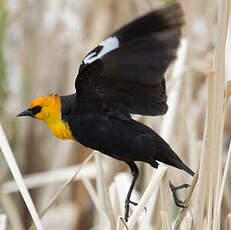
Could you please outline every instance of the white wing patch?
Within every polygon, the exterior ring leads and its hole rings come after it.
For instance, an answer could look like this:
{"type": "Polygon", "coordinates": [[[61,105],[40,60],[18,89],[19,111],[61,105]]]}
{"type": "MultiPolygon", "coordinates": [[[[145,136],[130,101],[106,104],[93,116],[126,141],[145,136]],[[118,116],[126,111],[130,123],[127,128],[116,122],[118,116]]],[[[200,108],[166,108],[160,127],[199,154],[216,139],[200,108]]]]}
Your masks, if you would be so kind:
{"type": "Polygon", "coordinates": [[[103,56],[105,54],[119,47],[119,39],[115,36],[113,36],[106,39],[99,44],[102,48],[99,52],[92,52],[87,55],[83,60],[84,64],[89,64],[103,56]]]}

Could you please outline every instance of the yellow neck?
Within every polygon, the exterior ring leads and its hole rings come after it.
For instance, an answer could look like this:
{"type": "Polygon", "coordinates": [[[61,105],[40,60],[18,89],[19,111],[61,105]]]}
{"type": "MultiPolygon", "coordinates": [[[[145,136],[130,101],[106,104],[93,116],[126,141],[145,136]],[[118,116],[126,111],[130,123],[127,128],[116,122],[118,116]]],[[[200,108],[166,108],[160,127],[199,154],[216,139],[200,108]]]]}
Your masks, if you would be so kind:
{"type": "Polygon", "coordinates": [[[69,126],[67,122],[59,120],[58,122],[54,123],[48,124],[48,126],[52,133],[58,138],[65,140],[69,139],[73,140],[75,138],[72,135],[72,133],[69,126]]]}
{"type": "Polygon", "coordinates": [[[72,133],[69,126],[67,122],[63,121],[61,118],[61,101],[59,96],[55,95],[47,95],[49,96],[45,96],[38,98],[31,103],[30,108],[32,108],[37,105],[40,105],[42,108],[40,112],[35,115],[35,118],[39,119],[45,122],[48,126],[51,131],[57,138],[64,139],[74,139],[72,135],[72,133]]]}

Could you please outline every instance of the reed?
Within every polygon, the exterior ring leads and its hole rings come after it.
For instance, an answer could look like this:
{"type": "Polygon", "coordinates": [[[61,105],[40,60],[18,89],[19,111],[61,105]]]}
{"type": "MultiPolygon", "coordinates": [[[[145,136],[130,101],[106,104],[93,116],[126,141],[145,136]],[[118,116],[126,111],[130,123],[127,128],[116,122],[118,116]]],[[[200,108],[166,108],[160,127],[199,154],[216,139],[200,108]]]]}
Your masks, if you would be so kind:
{"type": "Polygon", "coordinates": [[[4,129],[0,128],[0,145],[4,158],[0,158],[0,229],[24,230],[33,228],[55,230],[63,229],[74,230],[92,229],[97,230],[160,230],[231,230],[231,205],[230,176],[231,146],[230,98],[231,88],[231,4],[229,0],[207,0],[181,1],[185,14],[185,25],[183,29],[183,36],[176,60],[166,73],[169,111],[164,117],[135,117],[157,131],[172,147],[175,151],[196,173],[193,179],[181,171],[162,165],[156,170],[145,164],[139,164],[141,171],[139,182],[132,195],[132,200],[138,201],[138,205],[130,208],[131,214],[128,223],[124,219],[124,200],[131,181],[130,173],[124,164],[108,158],[96,151],[87,150],[78,145],[53,139],[41,123],[29,120],[19,122],[15,119],[16,111],[20,111],[33,97],[53,91],[59,93],[72,92],[77,67],[83,56],[101,40],[119,26],[143,13],[172,1],[150,0],[141,1],[135,0],[81,0],[77,1],[67,0],[52,0],[30,1],[24,0],[14,4],[9,1],[4,6],[4,12],[7,12],[7,22],[1,30],[7,39],[0,38],[0,72],[5,76],[0,76],[1,86],[7,94],[3,97],[0,91],[0,101],[5,100],[0,106],[0,119],[4,129]],[[190,183],[191,187],[179,194],[182,199],[186,199],[187,209],[178,209],[175,205],[168,186],[169,179],[175,184],[190,183]],[[72,214],[61,221],[50,214],[55,210],[61,214],[72,209],[76,211],[75,219],[72,214]],[[20,193],[29,210],[22,205],[20,193]],[[72,207],[65,208],[68,202],[73,203],[72,207]],[[70,222],[75,224],[71,227],[67,227],[70,222]],[[15,178],[9,176],[11,171],[15,178]]]}

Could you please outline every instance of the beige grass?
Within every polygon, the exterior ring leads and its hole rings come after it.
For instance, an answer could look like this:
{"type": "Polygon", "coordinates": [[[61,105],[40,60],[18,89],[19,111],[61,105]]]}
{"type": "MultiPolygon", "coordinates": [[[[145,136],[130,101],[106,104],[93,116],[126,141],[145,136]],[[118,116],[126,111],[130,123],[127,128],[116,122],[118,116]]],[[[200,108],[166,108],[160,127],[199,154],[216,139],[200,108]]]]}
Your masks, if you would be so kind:
{"type": "Polygon", "coordinates": [[[2,152],[14,178],[19,188],[20,192],[29,211],[36,227],[38,230],[42,230],[43,228],[37,212],[35,208],[34,204],[28,191],[24,183],[23,178],[17,164],[12,151],[10,147],[6,136],[5,135],[4,131],[2,128],[1,123],[0,126],[0,148],[2,152]]]}
{"type": "MultiPolygon", "coordinates": [[[[92,222],[89,229],[100,230],[157,230],[161,229],[198,230],[230,230],[231,220],[230,164],[230,137],[231,129],[230,120],[231,64],[230,0],[209,0],[180,1],[184,8],[186,24],[183,30],[183,37],[176,61],[166,74],[167,82],[169,112],[161,118],[144,118],[138,115],[136,118],[145,122],[160,134],[172,147],[181,158],[195,171],[199,166],[198,177],[190,178],[183,171],[163,166],[155,170],[147,165],[138,165],[141,169],[138,185],[139,190],[133,193],[139,203],[137,207],[131,207],[131,215],[127,224],[123,217],[125,195],[121,195],[121,191],[127,191],[132,179],[126,178],[126,184],[121,187],[122,183],[113,181],[115,173],[125,170],[125,166],[97,153],[94,161],[86,165],[81,154],[83,149],[78,146],[73,147],[68,143],[62,143],[51,138],[50,134],[41,125],[27,120],[18,122],[20,132],[13,126],[15,110],[19,110],[33,98],[41,93],[53,92],[73,92],[77,66],[83,56],[99,41],[116,28],[135,17],[163,4],[163,1],[155,0],[136,1],[132,0],[84,0],[74,1],[70,0],[50,1],[23,1],[11,6],[9,1],[9,13],[8,38],[6,42],[8,81],[9,90],[6,110],[3,115],[4,123],[9,141],[14,146],[19,165],[29,171],[30,177],[21,178],[21,188],[23,183],[30,189],[44,188],[33,193],[40,210],[44,210],[44,204],[49,203],[44,214],[46,218],[50,218],[48,211],[53,212],[54,203],[58,198],[60,206],[70,200],[78,211],[76,215],[76,225],[75,229],[82,230],[87,222],[92,222]],[[170,178],[174,184],[193,183],[188,191],[178,194],[183,198],[187,198],[187,208],[177,211],[167,184],[170,178]],[[55,183],[68,180],[59,190],[55,183]],[[67,188],[72,182],[74,190],[70,192],[67,188]],[[77,178],[80,168],[83,175],[77,178]],[[76,168],[70,170],[69,166],[74,164],[76,168]],[[29,93],[25,97],[25,86],[29,93]],[[19,82],[29,84],[21,86],[19,82]],[[20,103],[14,99],[19,97],[20,103]],[[48,168],[53,174],[47,173],[48,168]]],[[[6,214],[11,230],[25,230],[24,222],[28,222],[29,215],[19,216],[20,212],[26,212],[10,192],[17,192],[16,184],[8,180],[1,183],[0,191],[8,195],[1,196],[1,208],[6,214]],[[12,213],[7,197],[13,200],[15,207],[12,213]],[[18,226],[11,223],[17,219],[18,226]]],[[[55,218],[52,225],[42,224],[49,230],[60,230],[55,218]]],[[[0,161],[1,175],[7,175],[7,164],[0,161]]],[[[37,214],[31,211],[37,225],[41,230],[41,225],[37,214]]],[[[17,164],[11,167],[13,173],[17,172],[17,164]]],[[[1,135],[0,146],[4,140],[1,135]]],[[[62,223],[70,221],[67,217],[62,223]]]]}

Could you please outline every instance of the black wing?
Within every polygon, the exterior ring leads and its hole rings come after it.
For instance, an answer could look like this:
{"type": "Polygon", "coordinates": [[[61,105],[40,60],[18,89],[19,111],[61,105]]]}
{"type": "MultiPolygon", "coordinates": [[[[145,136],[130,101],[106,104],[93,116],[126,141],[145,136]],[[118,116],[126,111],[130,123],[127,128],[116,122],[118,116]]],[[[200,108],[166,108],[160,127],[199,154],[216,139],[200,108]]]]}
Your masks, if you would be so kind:
{"type": "Polygon", "coordinates": [[[154,115],[160,115],[166,113],[168,108],[166,103],[167,99],[165,87],[165,83],[164,74],[170,62],[174,60],[181,35],[180,28],[183,23],[182,17],[183,13],[179,4],[175,4],[170,6],[150,13],[126,25],[107,38],[97,47],[86,56],[81,64],[75,85],[77,90],[78,106],[84,110],[99,109],[103,107],[110,108],[129,114],[154,115]]]}

